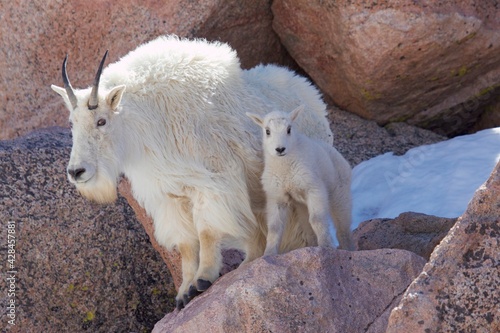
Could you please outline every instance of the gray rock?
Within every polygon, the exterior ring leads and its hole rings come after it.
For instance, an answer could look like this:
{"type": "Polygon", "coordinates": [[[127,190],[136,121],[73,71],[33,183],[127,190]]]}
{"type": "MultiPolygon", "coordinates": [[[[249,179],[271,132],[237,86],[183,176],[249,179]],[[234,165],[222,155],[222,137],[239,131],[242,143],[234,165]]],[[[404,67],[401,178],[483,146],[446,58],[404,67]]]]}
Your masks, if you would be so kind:
{"type": "Polygon", "coordinates": [[[175,290],[169,272],[158,254],[152,247],[144,230],[124,198],[120,198],[115,205],[102,206],[85,201],[67,180],[65,170],[70,151],[71,141],[69,129],[53,128],[48,130],[39,131],[22,138],[10,141],[0,141],[0,219],[3,229],[0,233],[0,240],[5,253],[9,235],[15,235],[15,245],[8,248],[16,251],[14,261],[7,263],[7,256],[2,256],[2,277],[0,287],[2,291],[9,290],[12,282],[15,289],[11,298],[7,292],[1,294],[0,331],[21,332],[138,332],[149,331],[163,315],[174,308],[175,290]],[[6,307],[13,300],[15,304],[15,327],[8,323],[8,314],[12,311],[6,307]],[[7,280],[12,274],[16,280],[7,280]]]}
{"type": "Polygon", "coordinates": [[[375,121],[367,120],[349,112],[330,106],[328,114],[334,136],[334,145],[352,165],[353,167],[361,162],[388,152],[394,152],[395,155],[402,155],[410,149],[423,145],[436,143],[444,140],[447,138],[431,131],[423,129],[403,123],[392,123],[384,127],[379,126],[375,121]]]}
{"type": "Polygon", "coordinates": [[[456,222],[457,218],[444,218],[418,213],[409,212],[400,214],[396,219],[375,219],[363,222],[353,232],[353,236],[354,240],[357,244],[359,250],[367,250],[387,248],[408,250],[428,260],[434,249],[448,233],[450,229],[456,222]]]}

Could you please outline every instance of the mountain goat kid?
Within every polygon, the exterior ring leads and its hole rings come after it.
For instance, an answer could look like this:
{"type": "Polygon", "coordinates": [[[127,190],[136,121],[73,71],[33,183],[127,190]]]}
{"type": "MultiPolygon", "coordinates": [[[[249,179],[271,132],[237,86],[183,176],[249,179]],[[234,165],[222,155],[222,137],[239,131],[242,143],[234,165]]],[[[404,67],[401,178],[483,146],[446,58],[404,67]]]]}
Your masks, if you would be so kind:
{"type": "Polygon", "coordinates": [[[267,243],[264,255],[272,255],[278,253],[287,219],[289,208],[292,204],[306,205],[308,212],[310,225],[317,239],[317,245],[333,247],[333,242],[329,230],[329,223],[328,218],[331,213],[340,247],[347,250],[354,250],[354,246],[351,236],[351,169],[348,163],[336,149],[325,142],[312,139],[300,133],[292,124],[305,107],[301,105],[289,114],[278,111],[271,112],[263,118],[256,114],[246,113],[250,118],[263,129],[263,145],[265,166],[261,181],[267,197],[267,220],[268,224],[267,243]]]}
{"type": "MultiPolygon", "coordinates": [[[[265,220],[265,196],[259,180],[263,168],[261,136],[258,129],[244,113],[253,110],[265,110],[270,108],[291,109],[305,103],[312,111],[296,125],[309,135],[332,144],[332,134],[327,120],[325,106],[317,90],[305,79],[284,68],[260,65],[250,70],[242,70],[236,52],[226,44],[201,40],[181,39],[175,36],[162,36],[139,47],[103,69],[105,55],[101,62],[92,86],[85,89],[73,89],[66,73],[67,56],[63,63],[62,74],[64,87],[51,86],[61,96],[70,112],[69,118],[72,125],[73,145],[67,171],[69,181],[74,184],[82,195],[97,202],[108,203],[116,200],[118,179],[122,175],[129,179],[134,197],[154,221],[155,237],[160,245],[180,252],[182,260],[182,282],[176,298],[178,308],[184,307],[192,297],[205,290],[218,278],[222,264],[221,248],[235,248],[244,251],[247,263],[264,253],[267,228],[265,220]]],[[[300,224],[291,216],[281,247],[288,250],[310,245],[312,241],[302,237],[300,224]]]]}

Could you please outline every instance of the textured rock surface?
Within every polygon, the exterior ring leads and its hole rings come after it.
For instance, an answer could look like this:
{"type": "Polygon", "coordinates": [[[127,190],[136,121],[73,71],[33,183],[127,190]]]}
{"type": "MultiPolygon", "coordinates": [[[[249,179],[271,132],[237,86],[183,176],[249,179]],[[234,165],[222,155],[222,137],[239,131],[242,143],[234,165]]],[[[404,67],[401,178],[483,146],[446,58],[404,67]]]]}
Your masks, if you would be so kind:
{"type": "Polygon", "coordinates": [[[476,122],[470,132],[474,132],[489,128],[496,127],[500,127],[500,93],[496,96],[496,100],[485,109],[484,113],[481,114],[480,119],[476,122]]]}
{"type": "Polygon", "coordinates": [[[373,121],[365,120],[354,114],[339,109],[335,107],[329,107],[329,116],[334,136],[334,145],[351,164],[352,167],[364,161],[387,152],[394,152],[395,155],[402,155],[412,148],[428,144],[436,143],[444,140],[447,138],[433,132],[403,123],[392,123],[384,127],[379,126],[373,121]]]}
{"type": "Polygon", "coordinates": [[[417,213],[410,212],[401,214],[396,219],[374,219],[361,223],[357,229],[353,231],[353,237],[357,245],[359,250],[369,250],[386,248],[401,249],[411,251],[428,260],[433,250],[446,235],[458,219],[444,218],[417,213]]]}
{"type": "Polygon", "coordinates": [[[421,270],[425,263],[424,259],[410,252],[399,250],[386,250],[351,252],[314,247],[296,250],[283,255],[261,258],[222,277],[207,291],[193,300],[185,309],[168,314],[155,327],[153,332],[198,332],[201,326],[207,332],[384,332],[389,312],[412,280],[421,270]]]}
{"type": "Polygon", "coordinates": [[[73,1],[38,0],[32,1],[16,0],[2,3],[0,13],[0,70],[2,74],[0,82],[0,139],[12,138],[23,134],[34,128],[58,125],[67,127],[67,113],[59,96],[50,89],[51,84],[61,85],[61,64],[65,54],[69,53],[68,71],[74,87],[85,87],[91,84],[100,59],[107,48],[110,52],[108,62],[115,61],[140,44],[163,34],[172,33],[188,37],[201,37],[228,42],[237,50],[245,67],[251,67],[261,62],[290,63],[290,58],[272,29],[272,16],[269,0],[247,1],[224,1],[210,0],[194,1],[184,0],[160,1],[151,0],[143,1],[136,0],[115,2],[107,0],[73,1]]]}
{"type": "Polygon", "coordinates": [[[0,332],[138,332],[149,331],[160,318],[174,307],[175,290],[168,269],[150,243],[147,235],[124,198],[120,198],[115,205],[101,206],[83,199],[67,180],[65,171],[70,152],[71,142],[69,129],[53,128],[11,141],[0,141],[0,208],[2,259],[0,326],[0,332]],[[15,225],[15,261],[12,269],[7,261],[7,225],[15,225]],[[12,299],[16,302],[16,325],[11,327],[6,320],[7,303],[12,299]],[[16,270],[15,297],[9,297],[6,292],[8,271],[16,270]]]}
{"type": "Polygon", "coordinates": [[[398,0],[374,1],[341,1],[276,0],[271,7],[275,16],[273,27],[294,59],[333,100],[339,107],[385,124],[389,121],[404,121],[439,130],[446,134],[453,134],[468,127],[479,115],[488,102],[498,91],[500,80],[500,43],[500,9],[496,0],[477,1],[473,0],[451,1],[436,0],[424,1],[398,0]]]}
{"type": "Polygon", "coordinates": [[[407,290],[399,306],[391,312],[387,333],[413,332],[500,332],[500,291],[498,287],[500,283],[500,212],[500,162],[486,183],[477,190],[467,209],[433,253],[429,262],[418,277],[407,290]]]}

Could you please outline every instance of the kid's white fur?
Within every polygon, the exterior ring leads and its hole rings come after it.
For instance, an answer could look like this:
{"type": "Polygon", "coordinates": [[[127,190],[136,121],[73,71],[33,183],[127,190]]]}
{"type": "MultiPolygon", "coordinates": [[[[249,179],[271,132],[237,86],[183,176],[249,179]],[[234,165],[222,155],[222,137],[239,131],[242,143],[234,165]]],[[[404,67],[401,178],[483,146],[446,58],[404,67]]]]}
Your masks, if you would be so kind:
{"type": "Polygon", "coordinates": [[[312,139],[300,133],[294,122],[304,109],[304,104],[295,109],[290,113],[275,111],[268,114],[264,117],[250,113],[246,113],[252,120],[262,128],[265,166],[262,177],[262,182],[267,198],[267,215],[268,229],[265,255],[271,255],[279,253],[279,249],[287,222],[290,208],[299,205],[306,205],[309,223],[316,237],[318,245],[333,247],[333,242],[329,230],[329,218],[331,214],[337,233],[337,238],[342,249],[354,250],[354,246],[351,236],[351,212],[352,208],[351,193],[351,169],[348,163],[334,147],[322,141],[312,139]]]}

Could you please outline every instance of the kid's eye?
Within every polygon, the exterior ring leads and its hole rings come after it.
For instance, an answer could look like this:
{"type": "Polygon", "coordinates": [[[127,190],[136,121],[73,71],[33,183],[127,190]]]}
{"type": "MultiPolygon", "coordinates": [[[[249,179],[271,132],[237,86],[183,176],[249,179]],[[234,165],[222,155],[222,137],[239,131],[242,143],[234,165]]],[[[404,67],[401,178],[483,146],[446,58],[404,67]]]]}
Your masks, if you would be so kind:
{"type": "Polygon", "coordinates": [[[97,122],[97,125],[98,127],[103,126],[106,124],[106,120],[101,118],[101,120],[100,118],[97,122]]]}
{"type": "Polygon", "coordinates": [[[266,134],[268,137],[271,133],[270,129],[266,129],[265,132],[266,130],[266,134]]]}
{"type": "Polygon", "coordinates": [[[290,134],[291,132],[291,127],[290,125],[287,129],[287,134],[290,134]]]}

